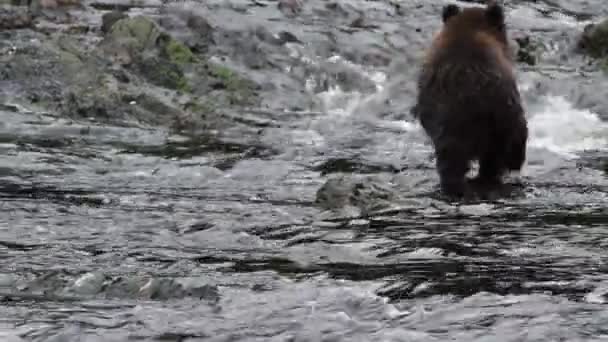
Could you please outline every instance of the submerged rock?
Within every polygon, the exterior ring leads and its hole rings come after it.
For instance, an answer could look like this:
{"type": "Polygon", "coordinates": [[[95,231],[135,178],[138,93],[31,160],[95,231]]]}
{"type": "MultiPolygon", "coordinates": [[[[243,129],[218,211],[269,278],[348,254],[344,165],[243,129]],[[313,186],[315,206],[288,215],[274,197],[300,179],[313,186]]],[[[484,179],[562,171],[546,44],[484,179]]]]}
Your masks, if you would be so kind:
{"type": "Polygon", "coordinates": [[[350,207],[354,207],[358,209],[362,215],[366,215],[372,211],[388,207],[397,197],[395,192],[385,187],[382,182],[370,176],[365,176],[359,177],[352,175],[339,175],[330,178],[317,192],[316,197],[315,204],[326,210],[332,210],[350,207]]]}

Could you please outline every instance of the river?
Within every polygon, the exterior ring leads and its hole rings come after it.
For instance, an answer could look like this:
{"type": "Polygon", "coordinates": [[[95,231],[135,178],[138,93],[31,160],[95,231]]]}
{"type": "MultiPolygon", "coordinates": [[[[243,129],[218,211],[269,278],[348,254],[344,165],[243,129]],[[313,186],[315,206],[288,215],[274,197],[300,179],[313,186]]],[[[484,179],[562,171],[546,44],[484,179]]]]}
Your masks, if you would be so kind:
{"type": "MultiPolygon", "coordinates": [[[[550,46],[537,66],[518,65],[518,77],[531,129],[527,163],[508,193],[496,200],[463,204],[447,203],[438,198],[436,173],[428,140],[407,110],[413,102],[414,67],[408,41],[425,42],[439,26],[439,5],[406,5],[403,16],[385,16],[386,2],[352,1],[352,6],[366,11],[368,23],[380,25],[395,42],[391,63],[376,63],[358,53],[365,44],[384,44],[379,33],[339,39],[342,53],[322,53],[309,46],[289,46],[294,74],[300,71],[315,107],[277,110],[280,100],[269,99],[270,106],[227,113],[238,120],[218,134],[201,135],[195,140],[158,127],[113,125],[67,119],[55,113],[34,111],[8,104],[0,108],[0,293],[0,337],[5,341],[574,341],[608,340],[608,269],[605,252],[608,245],[608,185],[606,164],[608,147],[608,100],[601,93],[607,77],[594,71],[580,72],[580,58],[568,48],[586,23],[608,13],[602,1],[590,1],[513,1],[506,6],[515,34],[529,32],[550,46]],[[336,82],[336,73],[347,78],[336,82]]],[[[294,22],[267,19],[278,14],[275,1],[259,1],[270,5],[249,8],[247,20],[226,20],[233,12],[217,6],[214,19],[236,27],[266,21],[269,27],[286,27],[302,40],[323,39],[315,30],[327,29],[329,19],[311,9],[294,22]]],[[[322,0],[310,0],[306,6],[323,8],[322,0]]]]}

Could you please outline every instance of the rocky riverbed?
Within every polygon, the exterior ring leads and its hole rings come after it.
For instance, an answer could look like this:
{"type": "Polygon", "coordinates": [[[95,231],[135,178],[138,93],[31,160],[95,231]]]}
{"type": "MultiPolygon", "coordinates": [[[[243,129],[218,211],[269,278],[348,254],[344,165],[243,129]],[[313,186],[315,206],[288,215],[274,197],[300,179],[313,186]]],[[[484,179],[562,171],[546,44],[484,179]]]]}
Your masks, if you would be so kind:
{"type": "Polygon", "coordinates": [[[439,197],[430,143],[409,113],[414,101],[417,67],[424,49],[440,25],[440,10],[449,1],[210,0],[206,1],[0,0],[0,292],[0,338],[5,341],[326,341],[590,341],[606,339],[608,272],[604,250],[608,243],[608,98],[605,93],[608,82],[608,9],[602,0],[508,1],[506,8],[520,85],[530,125],[529,157],[522,173],[509,178],[507,189],[490,201],[448,203],[439,197]]]}

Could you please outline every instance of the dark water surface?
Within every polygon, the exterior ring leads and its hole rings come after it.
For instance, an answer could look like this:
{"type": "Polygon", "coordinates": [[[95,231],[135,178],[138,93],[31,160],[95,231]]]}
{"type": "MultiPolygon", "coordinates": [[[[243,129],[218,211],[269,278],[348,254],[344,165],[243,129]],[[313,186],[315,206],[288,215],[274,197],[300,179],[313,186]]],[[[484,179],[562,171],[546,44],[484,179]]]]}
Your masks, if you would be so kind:
{"type": "MultiPolygon", "coordinates": [[[[409,115],[415,70],[408,42],[427,40],[438,26],[437,11],[443,3],[407,5],[402,16],[387,16],[390,6],[384,1],[353,1],[348,5],[365,11],[369,22],[381,26],[373,34],[362,31],[353,38],[313,9],[324,7],[324,1],[310,1],[296,23],[280,16],[275,2],[250,9],[247,21],[233,19],[239,11],[217,6],[214,19],[235,26],[264,24],[273,29],[289,30],[314,47],[292,46],[293,68],[313,92],[314,110],[254,110],[230,114],[239,119],[230,128],[192,140],[155,128],[115,127],[78,122],[16,108],[0,108],[0,339],[6,341],[592,341],[608,339],[608,266],[605,252],[608,245],[608,186],[606,160],[608,146],[607,99],[600,93],[607,76],[580,72],[581,59],[570,50],[585,23],[608,13],[603,1],[512,1],[507,8],[515,35],[526,32],[549,45],[540,64],[532,68],[521,65],[519,74],[531,129],[528,161],[517,185],[497,201],[455,205],[437,199],[437,181],[429,143],[409,115]],[[362,55],[368,45],[384,46],[382,30],[406,53],[391,52],[391,63],[373,63],[362,55]],[[327,57],[318,31],[336,31],[343,35],[340,53],[327,57]],[[355,80],[339,83],[331,72],[339,70],[355,80]]],[[[251,77],[262,77],[263,71],[253,71],[251,77]]]]}

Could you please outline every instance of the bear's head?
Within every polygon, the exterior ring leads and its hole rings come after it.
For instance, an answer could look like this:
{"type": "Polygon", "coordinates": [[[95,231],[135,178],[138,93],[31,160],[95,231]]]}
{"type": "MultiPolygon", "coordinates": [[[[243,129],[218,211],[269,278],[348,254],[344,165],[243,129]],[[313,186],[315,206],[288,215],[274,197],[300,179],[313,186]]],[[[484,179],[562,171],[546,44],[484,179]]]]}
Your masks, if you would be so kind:
{"type": "Polygon", "coordinates": [[[486,51],[480,55],[487,56],[489,52],[507,71],[512,67],[514,55],[508,40],[503,7],[493,0],[489,0],[485,7],[474,7],[462,8],[453,4],[444,6],[441,15],[443,25],[433,41],[425,59],[425,64],[432,64],[437,57],[441,55],[451,61],[455,59],[449,56],[461,54],[470,55],[467,51],[486,51]]]}
{"type": "Polygon", "coordinates": [[[461,9],[459,6],[452,4],[444,6],[442,13],[442,19],[443,25],[442,32],[449,32],[450,35],[461,35],[472,36],[479,32],[488,35],[496,41],[505,46],[508,44],[504,12],[503,7],[494,1],[489,0],[485,8],[475,7],[461,9]]]}

